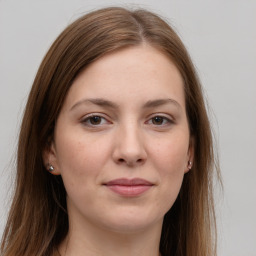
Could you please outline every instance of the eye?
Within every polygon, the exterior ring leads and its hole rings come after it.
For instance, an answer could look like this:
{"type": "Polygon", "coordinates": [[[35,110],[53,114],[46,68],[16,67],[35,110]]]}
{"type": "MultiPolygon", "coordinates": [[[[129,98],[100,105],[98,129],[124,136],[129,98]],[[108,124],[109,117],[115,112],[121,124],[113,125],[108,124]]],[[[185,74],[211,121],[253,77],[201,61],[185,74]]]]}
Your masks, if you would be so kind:
{"type": "Polygon", "coordinates": [[[152,118],[152,123],[155,125],[162,125],[164,123],[165,119],[164,118],[160,116],[157,116],[152,118]]]}
{"type": "Polygon", "coordinates": [[[164,116],[156,115],[158,116],[155,116],[148,120],[150,121],[146,122],[149,124],[153,124],[155,126],[162,126],[167,125],[172,123],[174,122],[170,119],[164,116]]]}
{"type": "Polygon", "coordinates": [[[82,123],[88,126],[99,126],[110,123],[103,117],[98,115],[91,115],[86,117],[82,120],[82,123]]]}

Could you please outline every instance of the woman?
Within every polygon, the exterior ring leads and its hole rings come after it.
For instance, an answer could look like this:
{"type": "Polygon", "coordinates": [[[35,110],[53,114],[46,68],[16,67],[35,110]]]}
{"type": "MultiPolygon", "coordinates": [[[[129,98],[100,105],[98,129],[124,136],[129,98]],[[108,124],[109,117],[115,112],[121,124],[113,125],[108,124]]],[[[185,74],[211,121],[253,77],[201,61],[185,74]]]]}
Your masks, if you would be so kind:
{"type": "Polygon", "coordinates": [[[212,186],[214,159],[211,131],[199,82],[188,54],[179,38],[169,25],[155,14],[142,10],[131,11],[121,8],[106,8],[85,15],[66,28],[53,44],[43,61],[39,69],[29,96],[20,132],[17,161],[17,178],[15,194],[3,238],[1,251],[4,256],[23,255],[148,255],[192,255],[197,256],[216,255],[215,221],[212,186]]]}

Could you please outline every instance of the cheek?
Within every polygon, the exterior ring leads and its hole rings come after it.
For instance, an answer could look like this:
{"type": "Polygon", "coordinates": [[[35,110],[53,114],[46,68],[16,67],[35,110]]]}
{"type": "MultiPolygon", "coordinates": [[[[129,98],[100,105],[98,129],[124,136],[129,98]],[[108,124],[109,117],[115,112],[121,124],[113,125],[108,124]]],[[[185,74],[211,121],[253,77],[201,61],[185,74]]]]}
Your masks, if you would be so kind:
{"type": "Polygon", "coordinates": [[[72,171],[70,170],[81,172],[83,173],[83,170],[94,169],[104,161],[104,157],[107,152],[106,143],[101,143],[95,139],[95,136],[89,136],[81,132],[74,131],[74,132],[67,131],[63,131],[56,135],[57,158],[59,167],[61,172],[72,171]]]}
{"type": "Polygon", "coordinates": [[[160,186],[160,193],[159,197],[163,198],[163,200],[158,200],[158,206],[164,211],[162,212],[167,212],[171,208],[177,197],[179,193],[182,183],[186,167],[188,148],[188,141],[185,136],[185,139],[176,138],[172,140],[166,140],[161,142],[163,143],[158,143],[153,154],[154,154],[154,167],[158,172],[160,180],[159,182],[160,186]]]}
{"type": "Polygon", "coordinates": [[[168,148],[169,149],[162,153],[161,157],[158,158],[158,164],[160,165],[159,169],[159,173],[162,185],[165,193],[166,190],[166,194],[172,196],[176,197],[180,189],[182,182],[185,170],[184,168],[184,164],[186,157],[185,151],[177,152],[177,150],[171,150],[168,148]]]}
{"type": "Polygon", "coordinates": [[[98,182],[98,178],[100,174],[100,170],[103,164],[101,160],[103,159],[103,155],[98,153],[100,146],[96,143],[94,143],[87,138],[85,139],[83,134],[73,133],[77,135],[71,136],[65,136],[62,132],[61,140],[57,140],[58,152],[57,158],[60,171],[67,194],[68,205],[73,205],[72,207],[79,209],[81,202],[86,205],[90,204],[91,206],[93,203],[93,198],[86,196],[92,194],[93,189],[98,182]]]}
{"type": "Polygon", "coordinates": [[[106,161],[108,152],[108,148],[102,143],[98,143],[91,138],[81,133],[73,132],[75,133],[69,133],[62,131],[56,138],[57,156],[58,166],[64,182],[67,191],[82,189],[85,190],[87,187],[89,190],[91,185],[97,183],[97,178],[100,172],[106,161]]]}
{"type": "Polygon", "coordinates": [[[165,175],[175,175],[178,173],[184,174],[188,157],[189,137],[190,136],[180,136],[176,135],[178,136],[173,136],[170,138],[164,138],[156,143],[154,143],[155,147],[151,147],[151,151],[150,153],[155,164],[156,165],[158,165],[158,169],[162,171],[161,172],[160,174],[165,175]]]}

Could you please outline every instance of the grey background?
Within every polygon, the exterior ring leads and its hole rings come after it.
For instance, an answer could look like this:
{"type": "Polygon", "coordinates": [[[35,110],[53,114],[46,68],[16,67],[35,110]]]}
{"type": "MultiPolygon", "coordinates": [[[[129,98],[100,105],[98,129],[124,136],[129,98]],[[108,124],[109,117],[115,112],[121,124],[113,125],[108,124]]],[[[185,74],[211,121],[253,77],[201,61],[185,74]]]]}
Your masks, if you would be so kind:
{"type": "Polygon", "coordinates": [[[190,1],[182,0],[157,0],[117,1],[69,0],[0,0],[0,117],[1,121],[0,130],[0,235],[2,234],[11,195],[15,161],[15,152],[17,140],[17,135],[26,99],[41,60],[51,44],[60,32],[72,21],[85,12],[97,8],[111,5],[139,7],[144,7],[156,12],[167,18],[178,32],[191,54],[206,92],[211,109],[212,120],[216,133],[224,184],[224,194],[217,193],[217,211],[219,234],[219,256],[256,256],[256,118],[256,25],[255,21],[256,13],[256,1],[251,0],[217,0],[213,1],[199,0],[190,1]]]}

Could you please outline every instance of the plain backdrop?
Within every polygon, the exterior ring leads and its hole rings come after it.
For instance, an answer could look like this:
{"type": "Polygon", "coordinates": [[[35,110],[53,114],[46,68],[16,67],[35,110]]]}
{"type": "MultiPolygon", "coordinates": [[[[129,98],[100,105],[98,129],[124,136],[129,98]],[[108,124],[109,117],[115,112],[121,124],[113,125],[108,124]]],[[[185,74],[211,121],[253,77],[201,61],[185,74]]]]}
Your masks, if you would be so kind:
{"type": "Polygon", "coordinates": [[[184,0],[139,0],[135,1],[125,0],[121,1],[85,0],[0,0],[0,128],[0,235],[2,234],[7,214],[14,176],[15,154],[18,132],[25,103],[34,78],[42,58],[58,34],[71,22],[86,12],[101,7],[111,6],[140,7],[154,11],[165,17],[174,27],[187,47],[196,66],[207,96],[211,109],[212,122],[215,129],[222,171],[224,187],[223,193],[217,193],[217,211],[219,234],[219,256],[256,256],[256,100],[256,0],[217,0],[213,1],[201,0],[188,1],[184,0]]]}

